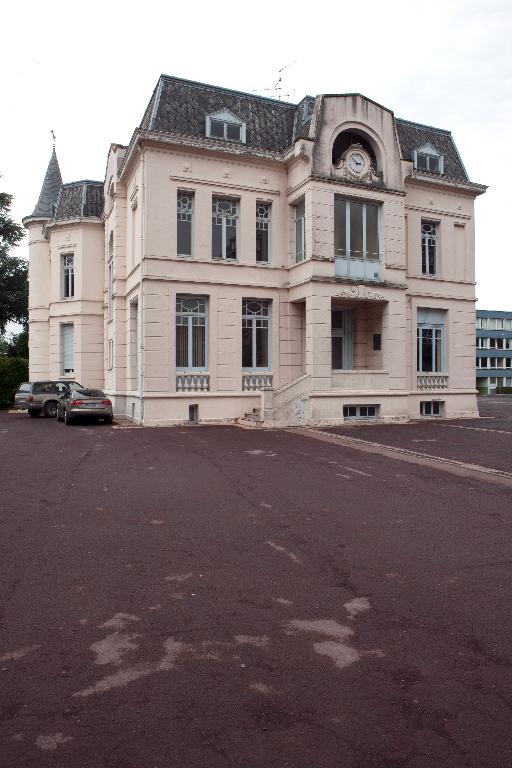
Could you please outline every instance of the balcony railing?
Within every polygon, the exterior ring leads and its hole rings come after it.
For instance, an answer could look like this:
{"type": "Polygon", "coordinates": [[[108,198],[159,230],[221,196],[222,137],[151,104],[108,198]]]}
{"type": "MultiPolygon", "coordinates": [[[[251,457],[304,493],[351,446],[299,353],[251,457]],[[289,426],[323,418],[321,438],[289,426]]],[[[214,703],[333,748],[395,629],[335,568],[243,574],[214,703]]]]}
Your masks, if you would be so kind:
{"type": "Polygon", "coordinates": [[[340,256],[336,256],[335,263],[335,276],[355,280],[379,281],[381,278],[381,262],[376,259],[366,259],[354,257],[340,256]]]}
{"type": "Polygon", "coordinates": [[[423,390],[431,390],[448,389],[448,375],[440,373],[421,373],[417,375],[417,388],[423,390]]]}
{"type": "Polygon", "coordinates": [[[210,387],[210,375],[207,373],[198,373],[196,374],[190,373],[176,375],[176,392],[194,392],[209,391],[210,387]]]}
{"type": "Polygon", "coordinates": [[[248,374],[243,374],[242,379],[242,391],[257,391],[264,387],[272,387],[273,375],[265,373],[264,374],[254,373],[250,373],[248,374]]]}

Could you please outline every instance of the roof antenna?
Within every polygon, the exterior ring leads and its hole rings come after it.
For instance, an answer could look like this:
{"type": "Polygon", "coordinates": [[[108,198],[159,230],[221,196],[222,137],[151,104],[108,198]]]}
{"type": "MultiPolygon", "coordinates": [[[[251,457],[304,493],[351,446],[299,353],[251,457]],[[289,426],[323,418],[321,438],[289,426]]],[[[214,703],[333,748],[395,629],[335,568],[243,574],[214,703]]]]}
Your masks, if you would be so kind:
{"type": "Polygon", "coordinates": [[[282,94],[282,78],[281,73],[287,69],[295,64],[299,60],[295,60],[288,64],[284,66],[278,70],[278,78],[273,88],[264,88],[251,91],[254,93],[265,92],[273,92],[275,98],[279,100],[283,98],[290,98],[295,95],[295,91],[293,94],[282,94]]]}
{"type": "Polygon", "coordinates": [[[297,60],[292,61],[292,62],[278,70],[278,74],[279,76],[277,81],[274,87],[277,97],[280,100],[284,95],[287,99],[291,94],[281,94],[282,87],[281,82],[282,84],[282,78],[281,73],[285,70],[297,63],[297,60]]]}
{"type": "Polygon", "coordinates": [[[55,150],[55,147],[56,137],[54,132],[52,128],[51,133],[53,141],[53,150],[55,150]]]}

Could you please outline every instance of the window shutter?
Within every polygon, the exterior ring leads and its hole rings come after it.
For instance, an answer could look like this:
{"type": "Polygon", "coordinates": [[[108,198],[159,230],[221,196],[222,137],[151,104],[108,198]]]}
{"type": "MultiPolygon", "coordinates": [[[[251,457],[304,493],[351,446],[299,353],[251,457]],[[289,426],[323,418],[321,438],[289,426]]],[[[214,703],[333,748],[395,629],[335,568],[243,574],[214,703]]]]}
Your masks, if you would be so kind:
{"type": "Polygon", "coordinates": [[[74,328],[73,324],[66,324],[62,326],[62,337],[63,359],[63,371],[64,375],[70,374],[74,373],[74,328]]]}

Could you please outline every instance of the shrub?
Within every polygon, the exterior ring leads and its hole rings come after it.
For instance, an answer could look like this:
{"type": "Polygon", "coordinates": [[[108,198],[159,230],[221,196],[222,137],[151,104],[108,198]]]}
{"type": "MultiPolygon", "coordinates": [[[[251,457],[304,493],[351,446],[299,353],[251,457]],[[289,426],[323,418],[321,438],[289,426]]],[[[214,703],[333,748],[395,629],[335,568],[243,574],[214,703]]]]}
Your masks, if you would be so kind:
{"type": "Polygon", "coordinates": [[[28,362],[26,359],[14,357],[0,357],[0,407],[12,406],[14,400],[14,396],[16,391],[21,383],[28,381],[28,362]]]}
{"type": "Polygon", "coordinates": [[[496,394],[512,394],[512,387],[497,387],[496,390],[496,394]]]}

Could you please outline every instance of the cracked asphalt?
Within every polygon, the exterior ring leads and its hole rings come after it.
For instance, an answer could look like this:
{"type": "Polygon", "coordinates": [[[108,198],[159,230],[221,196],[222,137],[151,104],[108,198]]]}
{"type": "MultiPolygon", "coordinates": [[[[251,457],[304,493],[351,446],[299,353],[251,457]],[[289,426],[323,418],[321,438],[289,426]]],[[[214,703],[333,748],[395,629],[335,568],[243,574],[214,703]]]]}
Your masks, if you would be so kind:
{"type": "MultiPolygon", "coordinates": [[[[512,765],[512,488],[476,476],[462,477],[439,463],[414,464],[289,432],[217,427],[118,429],[100,424],[67,427],[54,421],[0,412],[0,765],[10,768],[228,768],[501,768],[512,765]]],[[[350,429],[350,434],[390,445],[406,441],[420,452],[466,456],[464,461],[510,470],[512,423],[510,406],[486,401],[481,408],[493,417],[474,422],[495,432],[448,428],[445,423],[350,429]]]]}

